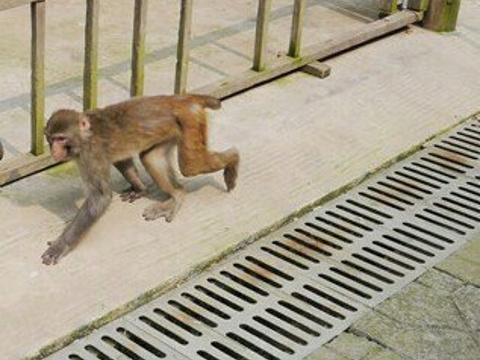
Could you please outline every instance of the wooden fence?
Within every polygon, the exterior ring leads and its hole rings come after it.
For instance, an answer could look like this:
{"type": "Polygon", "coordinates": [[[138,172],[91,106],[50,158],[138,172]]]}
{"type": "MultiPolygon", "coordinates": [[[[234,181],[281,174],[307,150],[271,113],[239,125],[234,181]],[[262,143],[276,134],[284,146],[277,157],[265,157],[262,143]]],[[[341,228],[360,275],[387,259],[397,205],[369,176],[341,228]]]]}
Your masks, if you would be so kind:
{"type": "MultiPolygon", "coordinates": [[[[192,91],[224,98],[259,84],[296,70],[316,61],[328,57],[422,20],[425,11],[433,15],[432,23],[445,21],[438,20],[448,6],[459,4],[459,0],[431,0],[429,9],[428,0],[409,0],[407,8],[400,11],[397,0],[379,0],[379,10],[386,17],[365,25],[359,30],[345,32],[339,36],[302,49],[302,31],[306,0],[292,0],[294,6],[288,54],[267,63],[266,58],[269,18],[271,0],[259,0],[252,68],[241,73],[192,91]]],[[[43,135],[45,112],[45,81],[44,77],[46,0],[0,0],[0,11],[26,5],[30,5],[32,34],[31,45],[31,152],[0,163],[0,186],[53,165],[54,161],[46,151],[43,135]]],[[[85,50],[83,92],[83,106],[85,110],[96,107],[97,102],[99,7],[100,0],[86,0],[85,50]]],[[[148,0],[134,0],[134,16],[132,50],[130,95],[135,96],[143,95],[147,6],[148,0]]],[[[187,88],[189,57],[189,47],[192,19],[193,0],[179,0],[181,7],[175,75],[174,93],[183,94],[187,88]]],[[[441,30],[448,30],[448,26],[452,27],[452,20],[446,28],[443,22],[441,30]]]]}

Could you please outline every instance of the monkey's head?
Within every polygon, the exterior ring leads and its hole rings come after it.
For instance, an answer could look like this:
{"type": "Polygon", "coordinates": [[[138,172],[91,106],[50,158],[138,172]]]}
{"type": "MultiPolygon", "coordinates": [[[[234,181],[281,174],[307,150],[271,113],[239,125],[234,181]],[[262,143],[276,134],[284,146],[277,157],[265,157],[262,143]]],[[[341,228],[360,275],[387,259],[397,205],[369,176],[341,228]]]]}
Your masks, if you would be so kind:
{"type": "Polygon", "coordinates": [[[74,158],[79,155],[82,146],[82,142],[88,134],[90,127],[90,123],[87,117],[83,114],[73,110],[59,110],[54,112],[48,121],[44,131],[47,140],[49,144],[52,157],[57,161],[64,161],[74,158]]]}

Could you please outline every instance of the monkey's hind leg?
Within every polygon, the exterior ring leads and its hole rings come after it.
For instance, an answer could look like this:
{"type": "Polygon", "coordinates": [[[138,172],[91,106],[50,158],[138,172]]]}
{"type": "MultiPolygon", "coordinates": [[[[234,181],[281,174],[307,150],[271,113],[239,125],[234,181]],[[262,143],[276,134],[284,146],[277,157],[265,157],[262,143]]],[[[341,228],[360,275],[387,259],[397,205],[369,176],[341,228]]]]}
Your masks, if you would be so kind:
{"type": "Polygon", "coordinates": [[[131,185],[129,189],[125,190],[120,196],[122,200],[131,203],[146,195],[146,187],[143,183],[139,176],[138,171],[132,159],[128,159],[116,162],[114,165],[118,170],[131,185]]]}
{"type": "Polygon", "coordinates": [[[237,148],[231,148],[222,152],[212,152],[207,149],[207,128],[205,111],[202,111],[196,114],[191,114],[184,116],[180,120],[182,127],[182,135],[179,144],[179,166],[182,174],[187,177],[199,174],[211,173],[223,169],[224,180],[228,191],[230,191],[235,187],[238,174],[238,170],[240,157],[237,148]]]}
{"type": "Polygon", "coordinates": [[[144,166],[159,188],[170,196],[170,199],[163,202],[154,203],[145,209],[142,215],[147,221],[156,219],[162,217],[168,222],[172,221],[180,208],[183,201],[184,191],[181,185],[175,179],[171,162],[170,155],[174,142],[159,145],[139,155],[144,166]]]}

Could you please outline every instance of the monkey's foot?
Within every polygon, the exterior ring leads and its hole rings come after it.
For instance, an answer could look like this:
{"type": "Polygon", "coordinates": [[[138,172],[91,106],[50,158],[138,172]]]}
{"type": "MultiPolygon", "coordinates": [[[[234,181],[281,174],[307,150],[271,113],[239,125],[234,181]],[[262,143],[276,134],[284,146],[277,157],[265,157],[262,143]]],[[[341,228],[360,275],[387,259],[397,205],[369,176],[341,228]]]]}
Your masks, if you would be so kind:
{"type": "Polygon", "coordinates": [[[58,261],[68,253],[70,249],[70,247],[66,245],[63,241],[58,240],[53,242],[48,242],[49,248],[43,253],[41,257],[42,259],[42,263],[46,265],[54,265],[58,263],[58,261]]]}
{"type": "Polygon", "coordinates": [[[141,190],[135,189],[132,187],[125,191],[121,194],[120,195],[121,200],[125,202],[133,203],[135,201],[145,196],[146,194],[146,190],[141,190]]]}
{"type": "Polygon", "coordinates": [[[163,216],[167,222],[171,222],[173,220],[181,205],[181,201],[172,198],[166,201],[158,203],[154,203],[145,209],[142,215],[146,221],[150,221],[154,220],[163,216]]]}
{"type": "Polygon", "coordinates": [[[239,155],[237,150],[233,148],[227,151],[231,151],[233,156],[233,160],[230,164],[225,167],[224,172],[224,180],[227,187],[227,191],[229,192],[235,188],[236,184],[236,180],[238,176],[239,159],[239,155]]]}

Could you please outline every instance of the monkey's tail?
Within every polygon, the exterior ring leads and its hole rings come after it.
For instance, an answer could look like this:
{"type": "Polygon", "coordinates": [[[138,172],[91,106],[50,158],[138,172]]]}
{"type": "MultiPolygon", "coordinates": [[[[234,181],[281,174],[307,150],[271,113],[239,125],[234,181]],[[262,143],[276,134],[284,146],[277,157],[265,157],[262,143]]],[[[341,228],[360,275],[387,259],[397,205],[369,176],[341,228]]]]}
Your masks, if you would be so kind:
{"type": "Polygon", "coordinates": [[[218,98],[208,95],[195,95],[195,96],[203,106],[215,110],[220,108],[221,106],[221,102],[218,98]]]}

